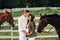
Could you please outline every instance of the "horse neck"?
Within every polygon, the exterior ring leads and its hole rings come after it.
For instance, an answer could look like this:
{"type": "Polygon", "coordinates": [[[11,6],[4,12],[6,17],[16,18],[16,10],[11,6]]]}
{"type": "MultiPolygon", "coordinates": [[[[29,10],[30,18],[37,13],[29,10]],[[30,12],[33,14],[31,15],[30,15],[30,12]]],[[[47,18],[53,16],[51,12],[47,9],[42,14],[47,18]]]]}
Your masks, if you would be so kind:
{"type": "Polygon", "coordinates": [[[0,13],[0,16],[4,15],[2,14],[4,13],[0,13]]]}
{"type": "Polygon", "coordinates": [[[49,19],[49,24],[50,24],[54,27],[56,28],[54,29],[59,28],[60,28],[59,25],[60,27],[60,18],[56,18],[52,17],[53,18],[49,19]]]}
{"type": "Polygon", "coordinates": [[[4,14],[0,16],[0,26],[6,19],[7,15],[5,14],[4,14]]]}

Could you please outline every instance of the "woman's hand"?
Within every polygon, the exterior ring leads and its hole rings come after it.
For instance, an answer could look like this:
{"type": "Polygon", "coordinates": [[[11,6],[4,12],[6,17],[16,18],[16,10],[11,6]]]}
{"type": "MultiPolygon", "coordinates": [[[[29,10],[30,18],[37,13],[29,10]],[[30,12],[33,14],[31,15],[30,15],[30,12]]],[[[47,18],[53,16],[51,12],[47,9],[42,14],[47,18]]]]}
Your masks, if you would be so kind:
{"type": "Polygon", "coordinates": [[[26,36],[27,34],[28,36],[32,34],[32,32],[28,33],[30,32],[26,32],[26,36]]]}
{"type": "Polygon", "coordinates": [[[29,32],[25,32],[27,33],[25,34],[29,36],[31,34],[29,32]]]}
{"type": "Polygon", "coordinates": [[[23,30],[21,31],[25,33],[27,31],[23,30]]]}

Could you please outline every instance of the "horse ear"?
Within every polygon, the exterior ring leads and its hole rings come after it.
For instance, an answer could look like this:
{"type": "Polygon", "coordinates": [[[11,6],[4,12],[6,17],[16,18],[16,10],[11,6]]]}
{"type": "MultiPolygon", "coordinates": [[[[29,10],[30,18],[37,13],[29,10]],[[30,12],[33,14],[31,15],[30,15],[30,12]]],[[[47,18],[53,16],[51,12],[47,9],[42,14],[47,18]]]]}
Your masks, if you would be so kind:
{"type": "Polygon", "coordinates": [[[5,10],[6,13],[9,11],[5,10]]]}
{"type": "Polygon", "coordinates": [[[39,15],[42,16],[42,14],[39,15]]]}
{"type": "Polygon", "coordinates": [[[10,13],[6,10],[4,11],[8,14],[10,13]]]}
{"type": "Polygon", "coordinates": [[[12,9],[9,13],[7,10],[4,11],[8,14],[12,14],[12,9]]]}

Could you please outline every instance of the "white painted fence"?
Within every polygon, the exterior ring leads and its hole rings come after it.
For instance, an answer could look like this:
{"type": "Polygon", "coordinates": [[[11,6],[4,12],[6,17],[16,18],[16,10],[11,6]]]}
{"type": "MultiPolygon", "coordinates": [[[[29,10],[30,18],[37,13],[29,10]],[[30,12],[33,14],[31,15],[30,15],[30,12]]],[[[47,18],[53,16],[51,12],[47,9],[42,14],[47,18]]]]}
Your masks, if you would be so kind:
{"type": "MultiPolygon", "coordinates": [[[[13,32],[20,32],[17,30],[12,30],[12,28],[11,26],[11,30],[0,30],[0,32],[11,32],[11,36],[0,36],[0,38],[11,38],[11,40],[13,40],[15,38],[19,38],[19,36],[13,36],[13,32]]],[[[51,38],[54,37],[52,38],[57,37],[59,36],[55,35],[46,35],[44,36],[37,36],[34,38],[51,38]]]]}
{"type": "MultiPolygon", "coordinates": [[[[31,10],[37,10],[46,9],[46,7],[34,7],[32,8],[12,8],[12,12],[21,11],[26,9],[31,10]]],[[[5,10],[10,11],[10,9],[0,9],[0,12],[5,12],[5,10]]],[[[48,7],[51,9],[60,9],[60,7],[48,7]]]]}
{"type": "MultiPolygon", "coordinates": [[[[11,27],[11,30],[0,30],[0,32],[11,32],[11,36],[0,36],[0,38],[11,38],[11,40],[13,40],[15,38],[19,38],[19,36],[13,36],[13,32],[20,32],[17,30],[13,30],[13,27],[11,27]]],[[[48,38],[55,37],[59,37],[56,35],[47,35],[45,36],[37,36],[34,38],[48,38]]],[[[41,17],[37,17],[34,19],[39,19],[41,17]]],[[[14,18],[16,20],[19,18],[14,18]]],[[[48,31],[48,29],[47,29],[44,31],[48,31]]],[[[54,31],[56,30],[52,30],[50,31],[54,31]]],[[[37,31],[37,30],[36,29],[36,31],[37,31]]]]}

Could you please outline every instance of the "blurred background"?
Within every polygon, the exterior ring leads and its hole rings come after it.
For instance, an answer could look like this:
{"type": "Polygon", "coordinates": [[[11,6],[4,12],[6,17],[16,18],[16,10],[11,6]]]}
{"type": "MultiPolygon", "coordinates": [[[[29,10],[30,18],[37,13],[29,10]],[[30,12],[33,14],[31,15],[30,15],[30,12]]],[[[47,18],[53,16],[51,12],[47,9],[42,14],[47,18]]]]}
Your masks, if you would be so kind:
{"type": "Polygon", "coordinates": [[[60,0],[0,0],[0,9],[9,8],[17,8],[30,7],[60,7],[60,0]]]}
{"type": "MultiPolygon", "coordinates": [[[[7,22],[5,22],[2,24],[2,27],[0,27],[0,40],[19,40],[19,32],[18,32],[18,17],[20,17],[23,14],[23,12],[26,9],[30,10],[30,12],[35,15],[35,20],[34,20],[36,24],[36,31],[37,31],[38,25],[39,24],[40,14],[45,15],[46,14],[46,15],[57,14],[60,15],[60,0],[0,0],[0,12],[4,12],[5,10],[9,11],[12,10],[12,14],[15,21],[14,21],[16,25],[15,26],[14,28],[10,27],[10,25],[7,22]]],[[[37,34],[36,40],[58,40],[58,37],[54,27],[52,25],[49,24],[44,28],[44,32],[41,33],[36,32],[37,34]],[[51,28],[52,28],[52,29],[51,28]],[[50,29],[51,29],[51,30],[50,29]],[[50,31],[49,31],[50,30],[50,31]]]]}

